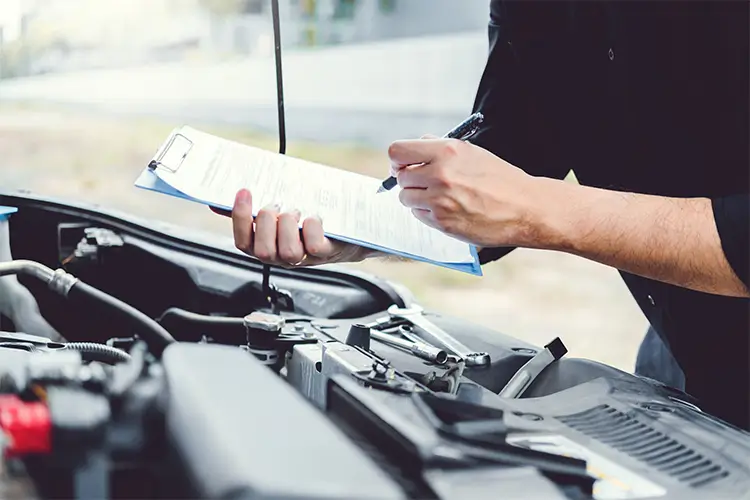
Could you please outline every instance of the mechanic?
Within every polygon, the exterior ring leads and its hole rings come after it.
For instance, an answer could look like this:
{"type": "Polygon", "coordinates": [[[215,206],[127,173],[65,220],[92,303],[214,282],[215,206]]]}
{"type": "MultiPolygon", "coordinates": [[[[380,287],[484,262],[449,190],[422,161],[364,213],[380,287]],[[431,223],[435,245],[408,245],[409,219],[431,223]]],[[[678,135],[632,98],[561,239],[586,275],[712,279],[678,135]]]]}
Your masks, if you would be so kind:
{"type": "MultiPolygon", "coordinates": [[[[748,2],[504,2],[492,0],[489,27],[490,52],[473,107],[485,115],[484,127],[469,143],[433,138],[396,141],[388,152],[401,189],[399,199],[422,222],[479,247],[482,264],[498,259],[516,247],[564,251],[617,268],[652,327],[643,343],[636,369],[657,366],[648,376],[672,383],[684,375],[685,391],[698,398],[702,409],[742,428],[750,429],[750,211],[749,102],[748,2]],[[562,181],[572,168],[580,184],[562,181]]],[[[306,219],[298,231],[299,213],[279,213],[275,206],[260,210],[253,230],[251,193],[240,190],[232,213],[235,246],[269,264],[308,266],[331,262],[354,262],[380,254],[324,238],[321,219],[306,219]]]]}

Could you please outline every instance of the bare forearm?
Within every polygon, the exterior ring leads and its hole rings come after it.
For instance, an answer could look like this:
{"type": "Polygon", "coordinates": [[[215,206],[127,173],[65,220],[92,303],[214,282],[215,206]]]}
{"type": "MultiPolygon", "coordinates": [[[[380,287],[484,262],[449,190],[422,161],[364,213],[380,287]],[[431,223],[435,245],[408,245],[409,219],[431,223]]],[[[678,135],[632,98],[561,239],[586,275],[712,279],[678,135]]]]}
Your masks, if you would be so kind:
{"type": "Polygon", "coordinates": [[[695,290],[727,296],[750,297],[748,289],[736,275],[725,257],[714,219],[710,200],[706,198],[683,199],[618,192],[562,183],[554,180],[540,179],[541,189],[546,195],[545,203],[549,208],[543,218],[548,248],[575,254],[631,273],[695,290]]]}

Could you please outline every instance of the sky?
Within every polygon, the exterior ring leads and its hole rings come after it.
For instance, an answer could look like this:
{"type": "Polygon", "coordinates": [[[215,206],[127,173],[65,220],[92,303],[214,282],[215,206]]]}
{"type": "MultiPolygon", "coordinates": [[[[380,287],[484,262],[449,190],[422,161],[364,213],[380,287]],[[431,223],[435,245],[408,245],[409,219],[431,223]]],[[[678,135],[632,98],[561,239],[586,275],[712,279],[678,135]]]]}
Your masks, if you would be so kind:
{"type": "Polygon", "coordinates": [[[7,42],[15,40],[19,34],[19,22],[21,11],[21,0],[0,0],[0,25],[3,29],[4,39],[7,42]]]}

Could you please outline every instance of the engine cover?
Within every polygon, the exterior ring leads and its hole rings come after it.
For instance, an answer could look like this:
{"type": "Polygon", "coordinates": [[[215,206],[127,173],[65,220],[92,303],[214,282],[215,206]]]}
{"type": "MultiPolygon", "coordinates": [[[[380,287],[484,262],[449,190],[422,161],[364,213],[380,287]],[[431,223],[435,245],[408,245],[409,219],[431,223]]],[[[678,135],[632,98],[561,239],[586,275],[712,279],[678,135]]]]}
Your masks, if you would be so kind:
{"type": "Polygon", "coordinates": [[[329,420],[290,386],[248,353],[234,347],[177,343],[167,348],[162,357],[167,389],[164,398],[167,436],[189,472],[197,491],[204,498],[285,498],[371,498],[375,499],[404,498],[400,488],[329,420]]]}

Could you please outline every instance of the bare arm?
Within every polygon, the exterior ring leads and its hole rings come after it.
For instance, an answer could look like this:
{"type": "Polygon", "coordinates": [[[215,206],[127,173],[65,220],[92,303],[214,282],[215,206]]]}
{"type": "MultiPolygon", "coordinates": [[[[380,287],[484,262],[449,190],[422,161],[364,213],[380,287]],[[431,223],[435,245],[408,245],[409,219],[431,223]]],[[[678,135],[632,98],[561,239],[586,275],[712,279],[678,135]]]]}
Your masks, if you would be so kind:
{"type": "MultiPolygon", "coordinates": [[[[674,198],[618,192],[563,183],[553,180],[537,179],[546,184],[543,191],[550,195],[547,214],[542,217],[549,232],[548,248],[568,252],[641,276],[704,292],[737,297],[750,297],[749,289],[736,274],[725,255],[713,211],[711,200],[707,198],[674,198]]],[[[747,228],[736,228],[741,232],[747,228]]]]}

